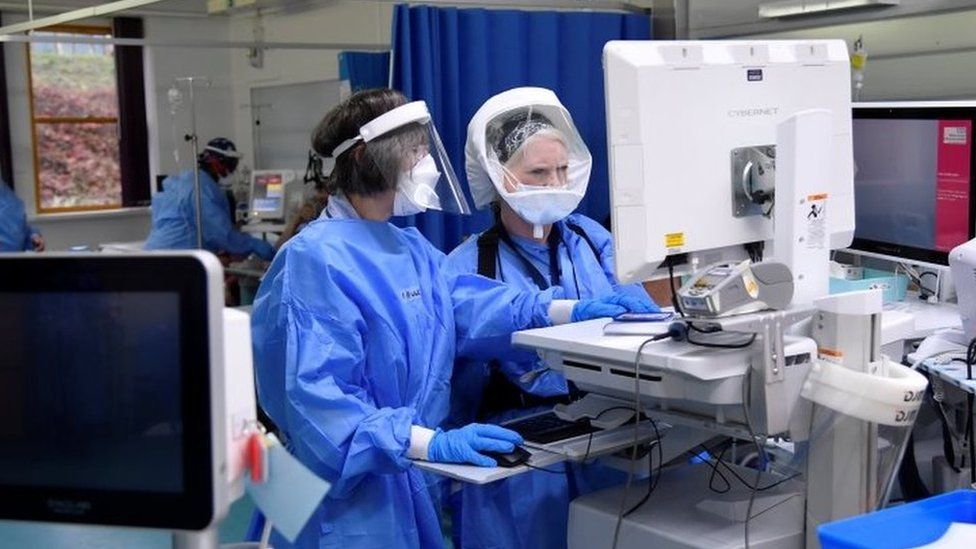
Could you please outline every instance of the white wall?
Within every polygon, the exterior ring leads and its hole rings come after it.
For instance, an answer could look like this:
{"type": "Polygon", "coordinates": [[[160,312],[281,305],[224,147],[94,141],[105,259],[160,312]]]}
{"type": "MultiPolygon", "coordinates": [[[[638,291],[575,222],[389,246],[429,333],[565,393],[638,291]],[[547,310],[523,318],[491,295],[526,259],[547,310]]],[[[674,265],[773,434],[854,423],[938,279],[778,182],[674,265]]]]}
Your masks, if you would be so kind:
{"type": "Polygon", "coordinates": [[[843,38],[850,45],[862,34],[869,55],[864,88],[860,100],[905,99],[938,99],[945,98],[976,99],[976,8],[974,10],[854,23],[810,29],[748,36],[751,38],[843,38]]]}
{"type": "MultiPolygon", "coordinates": [[[[14,176],[17,193],[25,203],[31,223],[44,233],[49,250],[62,250],[75,245],[95,245],[102,242],[143,240],[149,232],[150,216],[148,207],[109,212],[36,215],[34,197],[34,173],[25,45],[9,43],[4,49],[7,77],[14,176]]],[[[230,67],[231,50],[215,49],[163,48],[145,49],[151,168],[151,182],[157,173],[173,173],[178,167],[173,158],[173,119],[170,115],[166,94],[175,76],[209,76],[213,83],[211,88],[199,91],[197,103],[197,128],[202,140],[217,135],[232,135],[234,130],[230,67]]],[[[198,18],[146,17],[145,21],[146,38],[176,41],[193,38],[227,39],[230,20],[224,17],[198,18]]],[[[177,139],[189,131],[188,104],[175,116],[177,139]]],[[[4,14],[4,23],[27,20],[25,14],[4,14]]],[[[183,144],[180,156],[184,166],[189,166],[191,155],[183,144]]]]}
{"type": "MultiPolygon", "coordinates": [[[[393,4],[384,2],[339,1],[299,9],[274,12],[261,15],[265,41],[270,42],[361,44],[366,47],[390,44],[393,4]]],[[[234,140],[245,155],[244,163],[253,166],[252,114],[249,108],[251,88],[338,79],[338,50],[330,49],[301,50],[283,49],[265,51],[263,68],[257,69],[251,67],[243,50],[233,50],[232,55],[234,140]]],[[[233,16],[230,21],[230,39],[236,41],[253,41],[254,12],[233,16]]],[[[308,113],[309,133],[325,113],[308,113]]]]}
{"type": "MultiPolygon", "coordinates": [[[[182,138],[192,131],[188,83],[179,84],[183,97],[183,105],[172,116],[167,94],[177,77],[207,77],[211,83],[207,88],[197,84],[194,92],[196,119],[196,131],[202,147],[210,138],[220,136],[232,138],[235,130],[233,120],[234,109],[231,58],[235,50],[169,47],[155,47],[146,49],[147,99],[147,114],[149,121],[151,175],[154,182],[156,174],[171,174],[196,165],[189,144],[182,138]],[[179,150],[179,165],[174,158],[174,146],[179,150]]],[[[171,41],[178,43],[182,40],[227,40],[229,35],[229,19],[224,17],[194,18],[174,18],[153,17],[144,19],[146,39],[171,41]]]]}

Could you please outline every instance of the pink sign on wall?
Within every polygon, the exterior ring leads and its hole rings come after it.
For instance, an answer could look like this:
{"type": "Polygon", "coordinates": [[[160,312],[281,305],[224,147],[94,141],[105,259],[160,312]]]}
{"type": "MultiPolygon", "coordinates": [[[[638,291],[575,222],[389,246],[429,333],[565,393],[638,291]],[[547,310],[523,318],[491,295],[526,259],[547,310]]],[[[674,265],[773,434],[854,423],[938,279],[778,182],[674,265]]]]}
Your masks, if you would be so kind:
{"type": "Polygon", "coordinates": [[[969,207],[970,195],[972,123],[968,120],[940,120],[937,163],[935,240],[936,248],[940,251],[948,251],[969,239],[969,207]]]}

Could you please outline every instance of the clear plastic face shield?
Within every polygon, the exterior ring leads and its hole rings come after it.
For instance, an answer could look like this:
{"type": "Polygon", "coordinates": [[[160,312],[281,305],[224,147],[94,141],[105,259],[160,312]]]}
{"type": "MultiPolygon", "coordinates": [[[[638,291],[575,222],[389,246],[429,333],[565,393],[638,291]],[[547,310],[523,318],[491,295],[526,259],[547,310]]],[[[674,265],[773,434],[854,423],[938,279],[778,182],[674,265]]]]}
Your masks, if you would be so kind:
{"type": "Polygon", "coordinates": [[[801,391],[802,396],[813,403],[808,456],[811,474],[809,481],[838,490],[831,498],[838,509],[858,513],[879,509],[886,503],[928,383],[924,376],[914,370],[883,357],[881,361],[869,363],[867,372],[859,372],[838,364],[821,360],[814,363],[801,391]]]}
{"type": "Polygon", "coordinates": [[[388,182],[395,182],[396,193],[394,201],[393,215],[400,216],[417,214],[429,209],[458,214],[470,214],[471,210],[461,190],[460,184],[424,102],[418,101],[409,103],[383,114],[362,127],[358,136],[339,145],[332,155],[333,159],[360,142],[365,142],[365,159],[370,160],[381,177],[388,182]]]}
{"type": "Polygon", "coordinates": [[[592,164],[592,157],[566,110],[551,91],[538,88],[519,88],[498,95],[486,102],[472,120],[467,148],[469,183],[479,205],[483,205],[486,197],[500,196],[520,217],[536,226],[537,232],[541,234],[541,227],[563,219],[576,208],[586,192],[592,164]],[[494,189],[485,192],[489,180],[494,189]]]}

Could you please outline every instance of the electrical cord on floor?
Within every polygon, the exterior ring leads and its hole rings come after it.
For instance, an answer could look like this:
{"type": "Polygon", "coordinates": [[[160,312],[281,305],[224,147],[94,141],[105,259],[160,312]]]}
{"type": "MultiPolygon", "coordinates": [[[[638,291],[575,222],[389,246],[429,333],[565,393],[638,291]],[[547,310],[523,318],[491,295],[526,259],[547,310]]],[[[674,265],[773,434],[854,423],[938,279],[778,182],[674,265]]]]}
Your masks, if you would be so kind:
{"type": "MultiPolygon", "coordinates": [[[[634,433],[630,465],[627,479],[621,499],[611,549],[616,549],[619,539],[619,535],[623,520],[627,499],[635,473],[635,459],[637,452],[639,437],[639,421],[634,421],[634,433]]],[[[647,339],[641,343],[637,350],[634,362],[634,412],[635,418],[639,418],[641,413],[640,400],[640,363],[641,355],[645,347],[649,344],[659,340],[657,336],[647,339]]]]}

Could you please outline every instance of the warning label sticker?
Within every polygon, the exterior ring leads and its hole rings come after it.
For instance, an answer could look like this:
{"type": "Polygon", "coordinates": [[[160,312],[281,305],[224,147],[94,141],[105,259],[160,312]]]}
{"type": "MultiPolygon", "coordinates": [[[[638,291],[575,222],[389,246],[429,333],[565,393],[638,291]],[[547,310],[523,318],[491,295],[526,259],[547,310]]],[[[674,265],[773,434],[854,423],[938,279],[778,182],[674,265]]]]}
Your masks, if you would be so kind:
{"type": "Polygon", "coordinates": [[[685,237],[683,232],[679,232],[677,233],[671,233],[665,234],[664,241],[665,239],[665,247],[670,248],[679,248],[685,246],[685,237]]]}
{"type": "Polygon", "coordinates": [[[807,249],[824,249],[827,245],[827,230],[826,221],[827,215],[826,208],[828,195],[825,192],[820,194],[808,195],[806,203],[806,220],[805,241],[807,249]]]}

